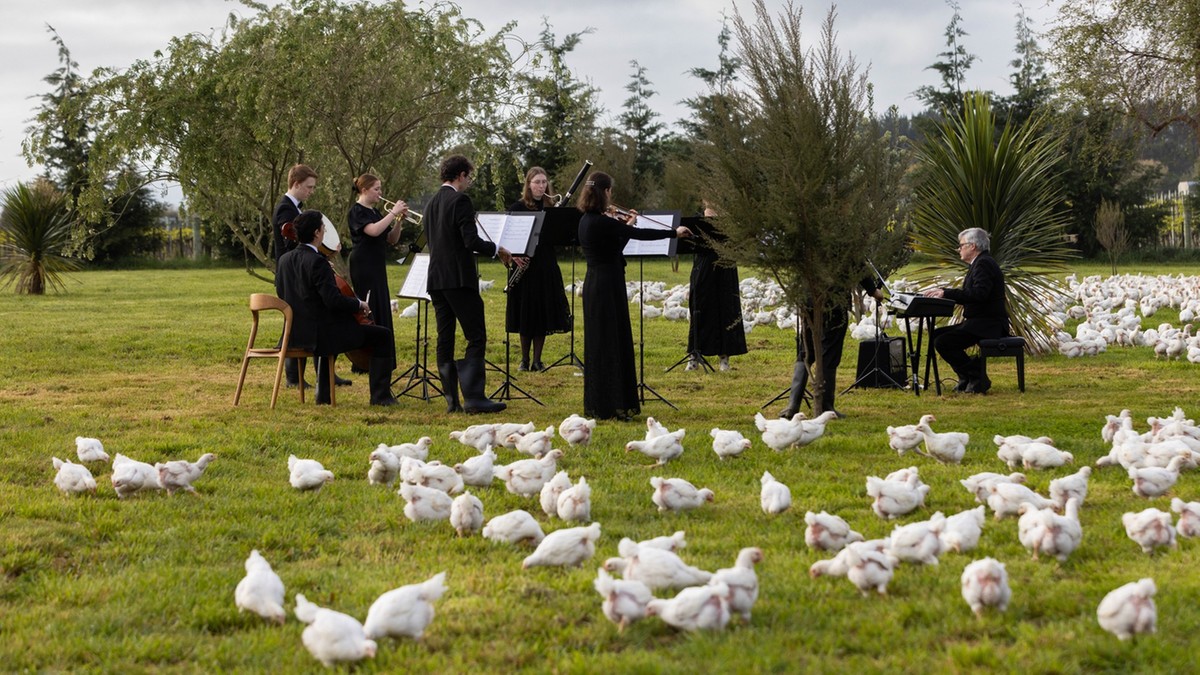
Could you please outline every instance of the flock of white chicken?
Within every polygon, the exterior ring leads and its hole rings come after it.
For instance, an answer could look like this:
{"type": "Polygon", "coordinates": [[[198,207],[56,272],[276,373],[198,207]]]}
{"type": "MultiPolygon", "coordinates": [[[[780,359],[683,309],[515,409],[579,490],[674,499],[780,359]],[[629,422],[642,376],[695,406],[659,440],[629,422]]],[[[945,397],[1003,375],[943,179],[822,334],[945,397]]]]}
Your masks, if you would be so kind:
{"type": "MultiPolygon", "coordinates": [[[[429,437],[393,446],[381,444],[370,453],[367,483],[395,489],[405,501],[404,515],[412,521],[448,521],[459,537],[478,533],[497,544],[534,546],[520,566],[581,567],[594,557],[602,526],[591,520],[592,488],[583,476],[574,481],[558,465],[567,453],[553,447],[557,438],[571,448],[589,445],[596,423],[573,414],[558,425],[539,429],[532,423],[476,424],[449,436],[479,453],[453,466],[428,458],[435,441],[429,437]],[[501,481],[508,492],[538,501],[545,516],[580,525],[545,531],[528,510],[518,509],[484,519],[484,503],[466,487],[486,489],[501,481]],[[499,449],[526,456],[506,464],[497,463],[499,449]]],[[[1016,516],[1018,540],[1034,557],[1049,556],[1065,562],[1083,542],[1081,514],[1093,468],[1088,466],[1049,481],[1047,497],[1026,486],[1024,473],[978,473],[959,480],[981,506],[946,517],[939,511],[926,520],[896,526],[889,537],[868,541],[840,516],[824,512],[804,514],[806,545],[837,554],[810,566],[811,577],[844,576],[864,595],[885,592],[902,563],[933,565],[947,552],[967,553],[978,547],[989,508],[997,521],[1016,516]]],[[[735,615],[748,622],[759,591],[755,565],[764,559],[761,548],[741,548],[732,567],[711,572],[687,564],[677,552],[687,544],[684,531],[640,542],[622,538],[617,556],[603,561],[594,580],[603,614],[623,630],[631,622],[653,616],[681,630],[722,630],[735,615]],[[665,589],[680,589],[672,599],[653,595],[665,589]]],[[[325,665],[372,657],[382,636],[419,638],[434,619],[433,603],[447,590],[444,572],[428,580],[382,593],[363,621],[295,596],[294,615],[305,624],[301,643],[325,665]]],[[[1182,471],[1200,466],[1200,429],[1178,407],[1170,417],[1149,417],[1147,432],[1136,432],[1129,410],[1108,416],[1100,435],[1112,450],[1096,462],[1097,469],[1119,465],[1131,480],[1131,493],[1146,500],[1164,496],[1178,483],[1182,471]]],[[[207,453],[194,463],[181,460],[151,465],[118,454],[112,461],[112,484],[119,499],[146,490],[189,491],[215,456],[207,453]]],[[[1170,507],[1180,518],[1153,507],[1125,513],[1121,521],[1128,537],[1146,553],[1176,546],[1176,537],[1200,536],[1200,502],[1173,498],[1170,507]]],[[[1155,582],[1143,578],[1112,591],[1098,604],[1097,617],[1101,627],[1122,639],[1156,629],[1155,582]]],[[[933,431],[934,416],[926,414],[916,424],[886,428],[889,446],[901,455],[912,452],[944,464],[960,464],[971,442],[967,433],[933,431]]],[[[892,520],[924,506],[931,490],[914,465],[883,477],[867,476],[866,493],[876,516],[892,520]]],[[[246,575],[235,589],[235,606],[277,623],[285,622],[283,582],[257,550],[245,562],[246,575]]],[[[960,579],[961,593],[972,612],[1005,611],[1012,596],[1004,564],[990,557],[967,564],[960,579]]],[[[1055,448],[1050,437],[994,436],[997,459],[1011,469],[1052,470],[1074,462],[1072,454],[1055,448]]],[[[816,442],[834,416],[769,420],[758,414],[754,421],[764,444],[778,452],[816,442]]],[[[99,439],[76,438],[78,464],[53,458],[56,486],[65,493],[96,492],[96,482],[87,465],[109,460],[99,439]]],[[[649,500],[661,511],[687,511],[715,501],[714,492],[681,478],[653,476],[649,500]]],[[[625,450],[642,452],[660,468],[683,455],[684,429],[671,430],[649,416],[645,437],[628,441],[625,450]]],[[[319,490],[335,478],[318,460],[288,457],[289,484],[297,490],[319,490]]],[[[777,516],[792,507],[791,490],[766,470],[761,477],[760,502],[764,513],[777,516]]],[[[722,461],[747,451],[752,442],[736,430],[712,429],[712,449],[722,461]]]]}

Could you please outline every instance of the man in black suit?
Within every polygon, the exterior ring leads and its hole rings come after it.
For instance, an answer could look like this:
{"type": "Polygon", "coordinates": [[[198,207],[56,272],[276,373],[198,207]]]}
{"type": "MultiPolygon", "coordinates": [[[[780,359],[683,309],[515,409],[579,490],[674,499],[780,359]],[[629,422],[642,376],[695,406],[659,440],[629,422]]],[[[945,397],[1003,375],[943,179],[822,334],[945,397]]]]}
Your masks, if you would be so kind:
{"type": "Polygon", "coordinates": [[[484,306],[480,295],[475,253],[499,258],[507,265],[513,260],[509,251],[495,243],[480,238],[477,232],[475,210],[465,191],[470,185],[474,165],[463,155],[452,155],[443,160],[440,167],[442,186],[426,207],[423,220],[430,255],[427,288],[436,316],[438,369],[447,403],[447,413],[464,410],[469,413],[498,412],[506,408],[506,404],[488,399],[484,393],[486,333],[484,306]],[[467,344],[463,360],[455,360],[455,323],[461,325],[467,344]],[[460,382],[463,395],[463,406],[459,404],[458,391],[460,382]]]}
{"type": "Polygon", "coordinates": [[[937,352],[953,369],[960,380],[954,391],[984,394],[990,389],[991,382],[982,372],[980,360],[966,356],[965,350],[983,339],[1001,338],[1009,334],[1009,322],[1006,308],[1004,276],[998,264],[989,252],[990,238],[985,229],[971,228],[959,233],[959,255],[969,266],[961,289],[947,288],[932,289],[924,292],[924,296],[950,299],[963,306],[963,322],[936,330],[933,338],[937,352]]]}
{"type": "Polygon", "coordinates": [[[359,324],[354,314],[369,310],[367,303],[351,296],[343,295],[336,284],[330,263],[315,245],[323,236],[323,218],[320,212],[310,210],[302,213],[293,220],[298,245],[278,260],[275,278],[276,294],[292,307],[293,320],[289,346],[309,350],[317,355],[316,403],[329,405],[331,398],[327,383],[331,356],[365,347],[372,348],[369,371],[371,404],[387,406],[398,404],[390,390],[390,381],[394,360],[394,344],[392,332],[385,327],[359,324]]]}

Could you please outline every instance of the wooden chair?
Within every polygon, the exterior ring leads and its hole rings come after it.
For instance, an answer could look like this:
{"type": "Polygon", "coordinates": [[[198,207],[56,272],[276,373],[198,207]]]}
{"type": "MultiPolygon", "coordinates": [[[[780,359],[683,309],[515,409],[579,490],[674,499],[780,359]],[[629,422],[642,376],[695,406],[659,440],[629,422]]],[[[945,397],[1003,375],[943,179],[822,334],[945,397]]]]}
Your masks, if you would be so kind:
{"type": "MultiPolygon", "coordinates": [[[[298,385],[301,404],[305,399],[304,377],[307,358],[317,358],[311,351],[301,349],[289,348],[289,342],[293,319],[293,309],[283,300],[271,294],[254,293],[249,296],[249,307],[252,314],[252,327],[247,347],[242,360],[241,370],[233,404],[238,406],[250,360],[256,358],[271,358],[277,361],[274,384],[271,400],[271,409],[275,408],[284,370],[284,359],[289,358],[298,359],[299,380],[298,385]],[[255,348],[255,342],[259,326],[260,311],[278,311],[282,313],[284,322],[282,338],[278,347],[266,348],[255,348]]],[[[329,372],[330,405],[335,404],[334,369],[331,361],[329,372]]]]}

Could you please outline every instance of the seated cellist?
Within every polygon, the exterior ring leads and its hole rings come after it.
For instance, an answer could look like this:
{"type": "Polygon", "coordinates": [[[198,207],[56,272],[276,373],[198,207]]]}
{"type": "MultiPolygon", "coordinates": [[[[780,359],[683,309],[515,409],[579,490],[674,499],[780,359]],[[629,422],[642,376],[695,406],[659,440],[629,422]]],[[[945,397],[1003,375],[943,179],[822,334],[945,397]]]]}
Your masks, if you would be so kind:
{"type": "Polygon", "coordinates": [[[365,347],[372,349],[369,368],[370,400],[372,405],[394,405],[399,403],[390,391],[391,372],[394,366],[394,343],[391,331],[384,327],[362,324],[354,317],[361,312],[370,312],[366,302],[344,294],[338,289],[331,266],[315,245],[324,237],[324,220],[321,212],[310,210],[300,214],[293,222],[295,236],[300,245],[281,256],[277,264],[275,283],[277,295],[292,307],[293,321],[289,346],[309,350],[317,355],[316,403],[329,404],[331,400],[328,384],[329,357],[365,347]]]}

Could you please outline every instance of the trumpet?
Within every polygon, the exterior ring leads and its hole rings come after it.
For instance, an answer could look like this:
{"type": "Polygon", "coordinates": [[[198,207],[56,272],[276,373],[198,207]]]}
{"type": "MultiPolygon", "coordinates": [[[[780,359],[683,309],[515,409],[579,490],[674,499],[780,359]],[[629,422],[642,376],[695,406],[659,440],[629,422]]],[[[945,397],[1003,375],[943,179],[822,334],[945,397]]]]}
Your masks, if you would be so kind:
{"type": "MultiPolygon", "coordinates": [[[[405,213],[402,218],[404,220],[418,226],[422,225],[423,218],[423,214],[408,209],[405,213]]],[[[389,210],[395,206],[396,202],[381,197],[380,200],[389,210]]]]}

